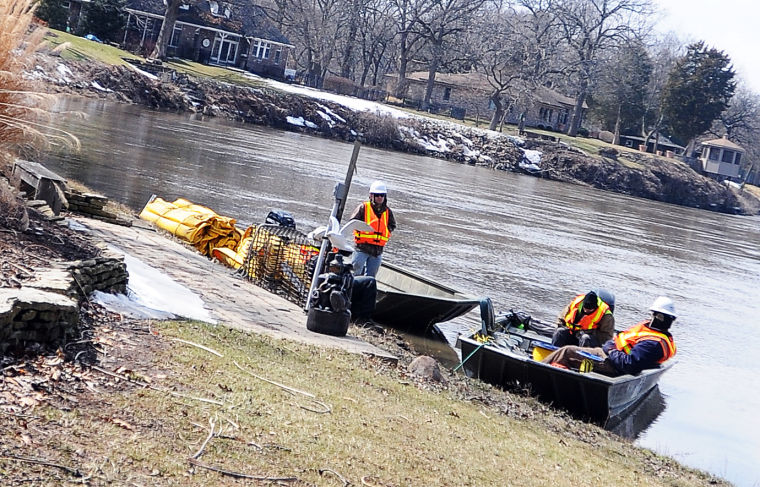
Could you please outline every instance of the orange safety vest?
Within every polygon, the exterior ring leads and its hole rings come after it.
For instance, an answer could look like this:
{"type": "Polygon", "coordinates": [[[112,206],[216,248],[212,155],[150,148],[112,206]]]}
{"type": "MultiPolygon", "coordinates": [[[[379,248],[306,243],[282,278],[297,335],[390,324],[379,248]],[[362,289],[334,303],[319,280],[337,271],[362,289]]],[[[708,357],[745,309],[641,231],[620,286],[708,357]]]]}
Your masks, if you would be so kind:
{"type": "Polygon", "coordinates": [[[676,347],[672,337],[664,333],[655,330],[648,327],[649,321],[642,321],[642,322],[628,329],[617,334],[614,340],[617,349],[629,355],[632,347],[642,341],[649,340],[654,340],[659,342],[663,350],[663,356],[657,363],[662,364],[676,354],[676,347]]]}
{"type": "Polygon", "coordinates": [[[586,294],[581,294],[574,299],[570,304],[568,314],[563,318],[567,327],[574,331],[581,330],[589,330],[596,329],[598,325],[605,313],[609,312],[609,306],[597,296],[597,308],[594,313],[588,314],[583,316],[578,323],[574,323],[576,315],[580,310],[586,294]]]}
{"type": "Polygon", "coordinates": [[[370,202],[364,202],[364,221],[374,229],[374,232],[363,232],[355,231],[355,240],[356,244],[368,244],[380,246],[385,246],[391,235],[388,226],[389,210],[385,210],[380,217],[377,216],[371,206],[370,202]]]}

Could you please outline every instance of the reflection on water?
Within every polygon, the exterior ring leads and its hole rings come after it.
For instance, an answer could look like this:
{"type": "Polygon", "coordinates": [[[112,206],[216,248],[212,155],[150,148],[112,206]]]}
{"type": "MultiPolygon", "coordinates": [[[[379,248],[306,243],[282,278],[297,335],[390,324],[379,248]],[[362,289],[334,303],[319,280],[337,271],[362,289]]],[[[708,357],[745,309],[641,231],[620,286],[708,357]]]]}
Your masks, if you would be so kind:
{"type": "MultiPolygon", "coordinates": [[[[658,294],[673,297],[679,315],[673,329],[678,348],[677,364],[663,376],[659,386],[667,398],[667,408],[636,442],[727,478],[738,485],[750,485],[760,477],[760,425],[755,418],[760,406],[760,389],[752,386],[760,375],[760,364],[751,353],[736,353],[760,341],[758,294],[760,287],[760,219],[718,214],[602,192],[576,185],[554,183],[541,179],[362,147],[347,209],[365,198],[372,179],[384,179],[389,187],[389,202],[400,225],[387,248],[386,259],[473,295],[492,297],[497,313],[513,307],[549,322],[576,294],[601,286],[615,293],[617,328],[627,327],[646,317],[646,309],[658,294]]],[[[270,208],[290,210],[304,232],[327,222],[335,183],[343,180],[353,145],[290,133],[143,110],[138,107],[68,100],[60,107],[88,112],[91,119],[62,118],[63,126],[80,137],[84,148],[81,154],[51,154],[48,161],[53,169],[138,210],[153,193],[171,200],[182,196],[238,219],[241,226],[263,221],[270,208]]],[[[449,339],[479,322],[473,317],[442,326],[449,339]]]]}
{"type": "Polygon", "coordinates": [[[630,413],[623,417],[619,418],[611,418],[605,426],[605,428],[620,436],[633,440],[637,439],[641,433],[653,423],[666,409],[666,402],[664,397],[657,386],[645,396],[645,397],[630,413]]]}

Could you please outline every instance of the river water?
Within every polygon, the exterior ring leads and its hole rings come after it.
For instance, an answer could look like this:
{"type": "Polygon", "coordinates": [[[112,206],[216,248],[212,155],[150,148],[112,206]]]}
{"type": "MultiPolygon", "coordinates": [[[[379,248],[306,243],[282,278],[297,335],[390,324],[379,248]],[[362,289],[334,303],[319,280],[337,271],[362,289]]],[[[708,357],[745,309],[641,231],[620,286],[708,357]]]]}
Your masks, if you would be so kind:
{"type": "MultiPolygon", "coordinates": [[[[512,308],[530,312],[535,317],[548,321],[577,294],[601,286],[616,294],[616,327],[626,327],[646,317],[646,309],[658,294],[673,297],[679,314],[672,330],[678,346],[677,364],[659,382],[666,408],[635,443],[732,481],[739,486],[760,486],[760,388],[760,364],[751,348],[760,342],[758,303],[760,284],[760,217],[731,216],[655,202],[537,178],[362,147],[346,212],[366,196],[368,185],[380,177],[389,185],[389,200],[399,224],[387,249],[386,259],[473,294],[492,297],[497,312],[512,308]]],[[[42,158],[49,167],[139,211],[153,193],[170,201],[181,196],[238,219],[239,226],[262,222],[271,208],[291,211],[304,232],[327,223],[335,182],[343,181],[353,145],[309,136],[183,115],[159,113],[137,107],[90,100],[63,99],[58,107],[62,112],[82,111],[87,119],[62,113],[56,123],[81,138],[82,152],[53,150],[42,158]]],[[[444,330],[452,337],[467,326],[462,320],[444,330]]]]}

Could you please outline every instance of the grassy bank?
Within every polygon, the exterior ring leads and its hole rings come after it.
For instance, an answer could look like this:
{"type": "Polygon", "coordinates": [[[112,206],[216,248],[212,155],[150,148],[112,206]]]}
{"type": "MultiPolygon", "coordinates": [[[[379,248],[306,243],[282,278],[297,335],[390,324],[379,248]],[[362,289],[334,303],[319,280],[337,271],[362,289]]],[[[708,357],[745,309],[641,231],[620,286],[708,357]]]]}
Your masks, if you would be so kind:
{"type": "Polygon", "coordinates": [[[470,380],[467,390],[421,382],[398,368],[370,358],[242,333],[220,326],[183,322],[162,322],[119,330],[118,322],[100,331],[94,341],[109,365],[80,372],[87,389],[66,405],[51,400],[24,419],[32,428],[17,436],[8,433],[10,417],[0,415],[3,437],[11,440],[0,454],[0,471],[13,479],[38,475],[45,479],[36,485],[59,485],[82,480],[71,471],[89,478],[90,485],[230,485],[232,478],[258,477],[261,482],[293,485],[450,486],[518,485],[523,486],[632,485],[662,486],[715,485],[707,476],[681,467],[673,461],[623,442],[595,427],[571,421],[526,397],[514,396],[470,380]],[[25,455],[70,469],[51,475],[51,466],[20,461],[25,455]],[[501,393],[502,401],[488,401],[501,393]]]}

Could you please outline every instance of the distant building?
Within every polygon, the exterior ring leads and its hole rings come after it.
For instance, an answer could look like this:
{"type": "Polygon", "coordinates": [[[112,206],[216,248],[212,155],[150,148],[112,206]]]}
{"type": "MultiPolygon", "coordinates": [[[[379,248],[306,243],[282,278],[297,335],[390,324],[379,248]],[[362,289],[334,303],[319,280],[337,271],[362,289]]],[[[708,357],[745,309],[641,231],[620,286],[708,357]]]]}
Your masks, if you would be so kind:
{"type": "MultiPolygon", "coordinates": [[[[171,28],[171,35],[167,47],[167,55],[207,64],[231,66],[269,77],[284,78],[285,68],[293,47],[288,40],[270,21],[262,8],[250,2],[228,2],[212,0],[201,0],[180,6],[177,20],[171,28]]],[[[127,0],[128,19],[123,39],[124,48],[147,56],[153,50],[164,19],[165,7],[163,0],[127,0]]]]}
{"type": "MultiPolygon", "coordinates": [[[[620,143],[619,145],[651,153],[654,152],[655,137],[650,137],[650,138],[645,147],[643,147],[646,140],[646,138],[640,136],[626,135],[620,134],[620,143]]],[[[657,140],[657,150],[664,154],[671,151],[673,155],[683,155],[685,148],[673,142],[668,138],[662,135],[661,134],[657,140]]]]}
{"type": "MultiPolygon", "coordinates": [[[[465,73],[457,74],[437,73],[435,79],[430,101],[431,111],[438,112],[449,111],[454,118],[464,119],[465,114],[471,117],[478,116],[482,118],[490,119],[495,111],[495,107],[489,97],[494,90],[483,73],[465,73]]],[[[542,86],[530,91],[532,101],[529,106],[513,107],[507,114],[505,121],[514,124],[518,123],[520,114],[524,109],[526,126],[541,128],[558,131],[564,131],[574,108],[575,100],[548,88],[542,86]]],[[[404,103],[411,106],[420,106],[425,94],[429,74],[426,70],[407,74],[406,78],[408,85],[404,103]]],[[[388,74],[385,78],[387,91],[392,93],[398,83],[398,74],[388,74]]],[[[584,103],[583,109],[584,115],[588,106],[584,103]]]]}
{"type": "Polygon", "coordinates": [[[702,171],[707,175],[717,179],[734,179],[739,177],[741,164],[745,149],[738,145],[730,141],[724,136],[723,138],[706,141],[701,144],[702,149],[700,159],[702,171]]]}

